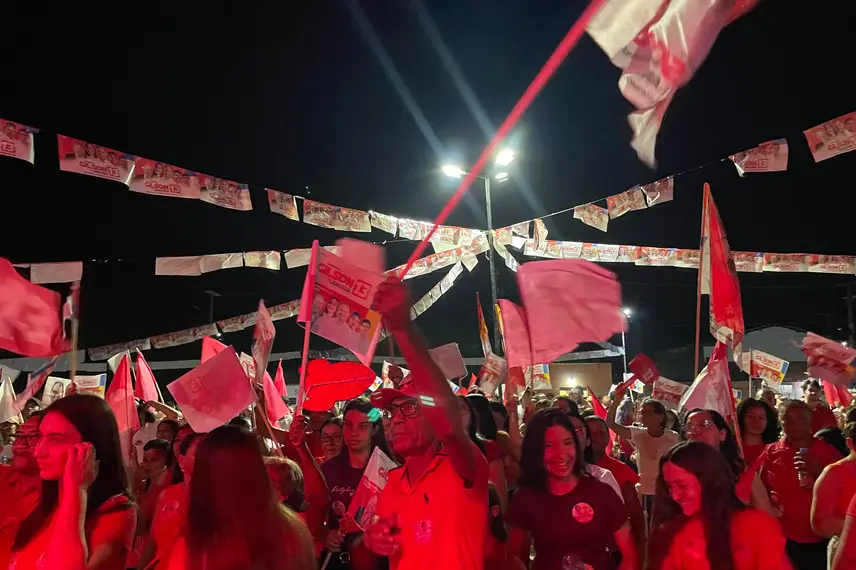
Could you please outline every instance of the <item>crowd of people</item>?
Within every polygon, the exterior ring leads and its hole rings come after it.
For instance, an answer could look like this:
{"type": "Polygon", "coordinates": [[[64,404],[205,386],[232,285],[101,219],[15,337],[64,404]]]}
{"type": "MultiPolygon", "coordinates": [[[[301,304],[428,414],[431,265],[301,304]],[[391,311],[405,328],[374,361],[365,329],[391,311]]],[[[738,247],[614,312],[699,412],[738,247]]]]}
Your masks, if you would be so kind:
{"type": "Polygon", "coordinates": [[[351,569],[628,570],[856,569],[856,409],[833,411],[822,402],[819,382],[807,379],[802,400],[785,400],[768,387],[738,405],[735,428],[714,409],[674,411],[652,398],[630,398],[621,386],[605,401],[606,413],[580,393],[550,397],[527,391],[503,401],[474,389],[464,396],[454,394],[410,320],[408,292],[397,281],[382,285],[375,303],[411,371],[406,378],[396,366],[389,371],[390,385],[332,408],[295,416],[288,429],[256,430],[263,422],[259,405],[208,433],[196,433],[177,410],[158,402],[139,402],[140,427],[131,454],[123,454],[115,416],[102,398],[81,394],[66,395],[43,409],[29,404],[13,438],[11,464],[0,469],[0,567],[12,570],[125,570],[351,569]],[[350,505],[376,449],[394,461],[371,517],[360,522],[350,505]]]}

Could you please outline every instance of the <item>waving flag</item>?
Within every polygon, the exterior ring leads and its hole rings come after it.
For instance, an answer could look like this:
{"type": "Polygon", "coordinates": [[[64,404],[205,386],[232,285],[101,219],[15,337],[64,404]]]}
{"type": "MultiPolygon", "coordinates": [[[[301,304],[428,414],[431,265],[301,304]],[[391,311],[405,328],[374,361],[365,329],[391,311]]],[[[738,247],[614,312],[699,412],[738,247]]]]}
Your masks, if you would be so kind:
{"type": "Polygon", "coordinates": [[[15,406],[15,410],[20,413],[29,399],[33,398],[44,385],[48,377],[52,371],[59,357],[58,355],[52,358],[34,372],[29,374],[27,386],[23,392],[16,397],[15,406]]]}
{"type": "MultiPolygon", "coordinates": [[[[270,315],[262,300],[258,307],[258,316],[254,330],[253,337],[253,342],[251,350],[255,364],[255,376],[254,381],[259,384],[262,383],[266,370],[276,332],[270,315]]],[[[274,385],[271,380],[271,387],[274,385]]]]}
{"type": "Polygon", "coordinates": [[[479,335],[483,349],[483,353],[485,357],[492,353],[492,349],[488,329],[485,320],[480,300],[479,294],[477,292],[477,303],[479,327],[479,335]]]}
{"type": "Polygon", "coordinates": [[[687,83],[706,58],[718,35],[732,15],[738,16],[752,7],[742,1],[740,11],[732,14],[733,0],[607,0],[587,28],[588,33],[600,46],[615,65],[623,70],[619,83],[620,92],[637,108],[628,119],[634,134],[632,145],[641,160],[650,166],[655,164],[655,148],[657,135],[668,107],[677,89],[687,83]]]}
{"type": "Polygon", "coordinates": [[[127,353],[122,359],[105,394],[105,400],[112,410],[116,419],[124,460],[128,461],[135,456],[132,440],[134,432],[140,428],[139,419],[137,412],[131,375],[130,357],[127,353]]]}
{"type": "Polygon", "coordinates": [[[680,409],[689,410],[696,408],[709,409],[717,411],[726,419],[732,416],[734,409],[732,387],[728,365],[726,344],[718,341],[715,346],[708,363],[682,397],[679,404],[680,409]]]}
{"type": "Polygon", "coordinates": [[[70,345],[64,335],[61,318],[61,296],[53,291],[31,283],[19,275],[8,259],[0,258],[0,348],[25,356],[42,357],[57,355],[70,350],[70,345]]]}
{"type": "Polygon", "coordinates": [[[723,226],[715,203],[710,192],[709,184],[704,185],[704,215],[702,232],[701,287],[701,294],[710,295],[710,318],[711,334],[718,340],[732,347],[739,345],[744,335],[744,324],[738,276],[723,226]]]}
{"type": "Polygon", "coordinates": [[[11,377],[7,377],[0,381],[0,424],[10,421],[20,424],[23,423],[23,419],[19,411],[16,410],[15,405],[16,399],[11,377]]]}
{"type": "Polygon", "coordinates": [[[280,396],[287,396],[287,390],[285,385],[285,381],[284,374],[282,368],[282,360],[279,360],[273,381],[274,386],[280,396]]]}
{"type": "Polygon", "coordinates": [[[152,401],[162,401],[162,399],[156,383],[156,380],[150,367],[141,352],[137,350],[138,357],[136,363],[136,377],[135,396],[145,402],[152,401]]]}
{"type": "Polygon", "coordinates": [[[202,342],[201,363],[203,363],[215,356],[227,348],[228,347],[224,344],[211,337],[203,337],[202,342]]]}

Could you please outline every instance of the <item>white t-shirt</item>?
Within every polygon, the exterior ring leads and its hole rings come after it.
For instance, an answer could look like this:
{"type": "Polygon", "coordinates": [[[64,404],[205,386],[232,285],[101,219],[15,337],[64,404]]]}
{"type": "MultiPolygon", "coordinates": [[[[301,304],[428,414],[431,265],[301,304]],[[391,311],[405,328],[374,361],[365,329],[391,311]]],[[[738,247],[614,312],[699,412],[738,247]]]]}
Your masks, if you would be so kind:
{"type": "Polygon", "coordinates": [[[679,442],[679,436],[676,432],[666,429],[662,435],[656,438],[651,436],[646,428],[631,426],[631,443],[636,449],[637,463],[640,480],[636,487],[638,492],[645,495],[654,495],[659,466],[659,460],[668,450],[679,442]]]}

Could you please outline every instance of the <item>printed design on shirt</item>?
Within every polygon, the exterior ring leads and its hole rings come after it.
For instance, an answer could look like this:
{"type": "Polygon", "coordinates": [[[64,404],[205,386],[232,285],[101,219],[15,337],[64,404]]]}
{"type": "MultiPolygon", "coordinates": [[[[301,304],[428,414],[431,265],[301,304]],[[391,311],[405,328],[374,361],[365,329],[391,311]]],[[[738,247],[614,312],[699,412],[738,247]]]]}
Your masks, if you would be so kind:
{"type": "Polygon", "coordinates": [[[573,507],[572,512],[573,519],[582,524],[588,524],[594,519],[594,510],[588,503],[580,502],[573,507]]]}
{"type": "Polygon", "coordinates": [[[430,544],[433,533],[433,525],[431,520],[424,520],[416,523],[414,530],[414,537],[417,543],[422,544],[430,544]]]}
{"type": "Polygon", "coordinates": [[[336,494],[345,495],[352,497],[355,493],[355,488],[351,486],[341,486],[335,485],[330,491],[330,495],[338,495],[336,494]]]}
{"type": "Polygon", "coordinates": [[[179,501],[171,501],[164,504],[161,509],[162,514],[166,517],[170,518],[174,516],[178,513],[179,507],[179,501]]]}
{"type": "Polygon", "coordinates": [[[347,508],[342,501],[336,501],[332,503],[331,508],[333,512],[336,516],[341,517],[347,512],[347,508]]]}

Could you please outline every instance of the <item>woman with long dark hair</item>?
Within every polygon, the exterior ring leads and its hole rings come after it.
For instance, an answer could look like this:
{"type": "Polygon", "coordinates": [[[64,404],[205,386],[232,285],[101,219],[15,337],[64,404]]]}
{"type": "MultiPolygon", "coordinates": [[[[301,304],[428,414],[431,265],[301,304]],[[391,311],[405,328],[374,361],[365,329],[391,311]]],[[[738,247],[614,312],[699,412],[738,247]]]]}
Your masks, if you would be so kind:
{"type": "Polygon", "coordinates": [[[613,570],[617,565],[608,550],[614,539],[621,554],[620,570],[635,570],[640,566],[624,503],[609,486],[597,481],[585,471],[583,455],[584,451],[568,413],[556,408],[537,411],[528,423],[522,447],[519,489],[511,499],[507,519],[511,527],[510,535],[511,552],[527,564],[533,540],[536,552],[532,570],[557,570],[585,568],[596,570],[613,570]]]}
{"type": "Polygon", "coordinates": [[[315,568],[315,559],[309,531],[296,515],[278,502],[266,470],[257,440],[254,435],[234,426],[222,426],[209,433],[198,445],[189,492],[187,520],[182,534],[171,553],[168,570],[233,570],[239,568],[258,570],[310,570],[315,568]]]}
{"type": "Polygon", "coordinates": [[[46,409],[39,427],[39,439],[34,452],[42,482],[41,503],[23,522],[15,539],[10,567],[19,570],[33,570],[44,568],[55,570],[115,570],[124,569],[135,531],[137,511],[130,497],[128,481],[123,463],[117,424],[111,409],[102,398],[86,395],[71,395],[56,401],[46,409]]]}
{"type": "MultiPolygon", "coordinates": [[[[365,398],[358,398],[349,401],[343,409],[343,426],[344,446],[338,455],[324,462],[321,467],[329,492],[329,510],[326,522],[326,529],[320,536],[324,549],[321,559],[328,559],[327,569],[331,570],[350,567],[350,558],[349,549],[362,532],[352,516],[347,513],[352,499],[359,485],[372,453],[377,447],[391,459],[392,455],[387,446],[381,422],[381,413],[365,398]]],[[[300,460],[304,462],[308,459],[304,453],[300,460]]],[[[295,429],[292,433],[300,434],[303,430],[295,429]]],[[[308,469],[301,463],[303,470],[308,469]]]]}
{"type": "Polygon", "coordinates": [[[739,499],[745,504],[764,511],[774,516],[778,514],[773,509],[763,484],[757,474],[746,463],[740,456],[737,441],[732,431],[722,416],[714,410],[702,409],[697,408],[690,411],[685,418],[684,432],[688,440],[699,441],[708,445],[720,452],[730,469],[735,486],[735,491],[739,499]]]}
{"type": "Polygon", "coordinates": [[[495,487],[500,496],[503,507],[507,505],[508,495],[508,487],[505,468],[502,458],[502,452],[496,440],[498,432],[489,402],[485,396],[478,394],[463,396],[458,396],[459,409],[464,429],[473,443],[481,450],[488,462],[489,470],[488,482],[495,487]]]}
{"type": "Polygon", "coordinates": [[[658,477],[656,483],[651,537],[649,543],[648,570],[752,570],[757,569],[781,570],[790,569],[785,552],[785,540],[775,519],[762,511],[746,507],[735,495],[732,471],[722,453],[702,442],[689,441],[682,442],[668,450],[661,459],[658,477]]]}
{"type": "Polygon", "coordinates": [[[780,432],[779,424],[774,409],[760,400],[749,398],[739,404],[737,411],[738,423],[742,439],[743,456],[748,466],[753,466],[767,445],[778,441],[780,432]]]}

